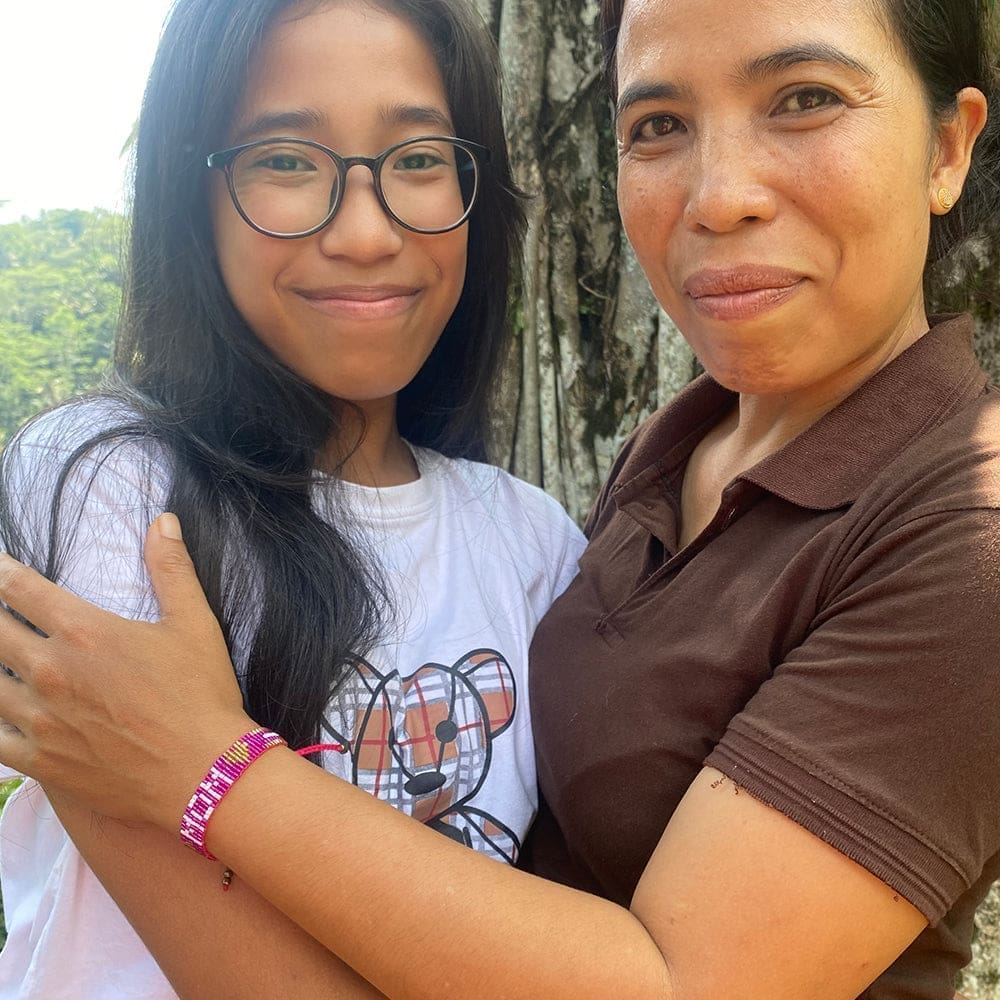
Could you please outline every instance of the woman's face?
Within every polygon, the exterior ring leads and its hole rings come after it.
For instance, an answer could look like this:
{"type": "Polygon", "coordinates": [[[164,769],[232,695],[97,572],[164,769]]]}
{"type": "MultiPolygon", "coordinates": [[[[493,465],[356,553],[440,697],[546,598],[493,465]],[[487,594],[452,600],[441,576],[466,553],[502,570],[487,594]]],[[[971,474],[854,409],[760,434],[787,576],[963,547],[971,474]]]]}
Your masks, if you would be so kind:
{"type": "MultiPolygon", "coordinates": [[[[350,169],[342,203],[333,221],[317,235],[284,241],[257,233],[243,221],[232,204],[222,172],[213,171],[211,197],[216,251],[224,280],[233,301],[254,333],[278,358],[307,381],[338,398],[362,403],[391,398],[413,378],[431,351],[460,297],[466,273],[467,226],[442,235],[420,235],[401,228],[386,215],[375,196],[371,172],[361,166],[350,169]]],[[[318,141],[345,156],[372,156],[409,137],[454,132],[440,71],[424,38],[407,22],[375,6],[340,0],[319,7],[289,8],[266,36],[229,140],[231,146],[267,137],[296,137],[318,141]]]]}
{"type": "Polygon", "coordinates": [[[900,54],[867,0],[627,0],[618,46],[619,95],[617,126],[620,160],[618,191],[624,225],[657,296],[715,379],[738,391],[755,394],[828,393],[835,395],[866,377],[927,330],[921,287],[931,216],[941,178],[935,172],[938,142],[919,79],[900,54]]]}

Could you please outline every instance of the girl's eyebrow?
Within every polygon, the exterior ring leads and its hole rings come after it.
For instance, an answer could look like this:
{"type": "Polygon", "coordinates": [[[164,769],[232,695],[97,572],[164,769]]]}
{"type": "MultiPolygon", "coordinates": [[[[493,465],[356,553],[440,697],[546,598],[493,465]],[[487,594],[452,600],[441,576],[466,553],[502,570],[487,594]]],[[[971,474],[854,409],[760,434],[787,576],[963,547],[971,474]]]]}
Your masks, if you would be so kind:
{"type": "MultiPolygon", "coordinates": [[[[239,145],[259,137],[284,133],[323,129],[329,125],[329,116],[317,109],[302,108],[287,111],[265,112],[257,116],[238,130],[233,145],[239,145]]],[[[435,131],[452,132],[453,126],[448,115],[438,108],[431,106],[400,104],[382,106],[379,112],[379,119],[387,126],[419,125],[435,131]]]]}
{"type": "Polygon", "coordinates": [[[391,126],[406,125],[426,126],[430,129],[451,132],[454,127],[449,116],[439,108],[429,105],[411,105],[401,103],[381,108],[380,116],[384,123],[391,126]]]}
{"type": "Polygon", "coordinates": [[[294,110],[278,112],[266,112],[256,117],[237,131],[233,145],[239,145],[259,137],[279,134],[289,131],[303,131],[325,127],[328,123],[327,116],[315,109],[303,108],[294,110]]]}
{"type": "MultiPolygon", "coordinates": [[[[789,68],[806,63],[824,63],[839,66],[869,80],[876,78],[874,71],[860,61],[829,44],[817,42],[792,46],[746,60],[737,67],[731,77],[743,86],[758,83],[789,68]]],[[[616,121],[634,104],[649,100],[689,100],[692,92],[688,85],[669,82],[650,82],[638,81],[623,90],[617,103],[615,115],[616,121]]]]}

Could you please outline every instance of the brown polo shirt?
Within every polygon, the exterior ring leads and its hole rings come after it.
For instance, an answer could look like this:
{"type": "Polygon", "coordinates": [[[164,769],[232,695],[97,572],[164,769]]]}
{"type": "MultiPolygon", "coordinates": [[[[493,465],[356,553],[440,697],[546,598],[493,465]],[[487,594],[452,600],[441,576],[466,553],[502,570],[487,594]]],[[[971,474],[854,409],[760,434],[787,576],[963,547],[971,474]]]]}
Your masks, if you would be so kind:
{"type": "Polygon", "coordinates": [[[926,335],[800,436],[728,485],[715,518],[698,539],[679,551],[676,535],[686,460],[701,437],[734,405],[734,395],[704,376],[636,431],[621,453],[591,516],[579,575],[540,624],[532,646],[531,695],[543,805],[522,863],[536,873],[628,904],[644,867],[685,790],[703,765],[711,765],[874,873],[923,912],[932,925],[865,995],[873,1000],[951,997],[955,972],[967,961],[974,909],[1000,871],[1000,400],[974,359],[969,319],[950,317],[926,335]]]}

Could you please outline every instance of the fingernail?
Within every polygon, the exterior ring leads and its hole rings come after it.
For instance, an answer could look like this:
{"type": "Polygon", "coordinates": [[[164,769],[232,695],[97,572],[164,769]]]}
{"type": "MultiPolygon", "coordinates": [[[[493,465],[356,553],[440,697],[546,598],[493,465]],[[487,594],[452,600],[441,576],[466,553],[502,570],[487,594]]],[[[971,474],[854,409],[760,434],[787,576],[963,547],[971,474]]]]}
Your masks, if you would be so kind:
{"type": "Polygon", "coordinates": [[[164,513],[159,518],[157,523],[159,531],[162,537],[172,540],[182,541],[182,534],[180,522],[174,514],[170,513],[164,513]]]}

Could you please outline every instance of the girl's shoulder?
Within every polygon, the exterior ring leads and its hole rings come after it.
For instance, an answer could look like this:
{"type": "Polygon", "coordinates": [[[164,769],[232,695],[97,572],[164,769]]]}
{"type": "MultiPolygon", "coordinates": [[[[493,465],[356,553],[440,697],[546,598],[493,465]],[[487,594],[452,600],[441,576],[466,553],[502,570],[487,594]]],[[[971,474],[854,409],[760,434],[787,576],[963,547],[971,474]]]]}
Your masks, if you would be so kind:
{"type": "Polygon", "coordinates": [[[140,414],[125,402],[106,396],[89,396],[70,401],[38,415],[27,422],[13,437],[3,451],[4,478],[14,475],[48,478],[71,478],[75,467],[91,472],[104,467],[121,471],[130,466],[140,466],[146,470],[166,463],[165,449],[147,430],[140,414]]]}
{"type": "Polygon", "coordinates": [[[559,502],[539,487],[529,483],[494,465],[460,458],[450,458],[429,450],[414,448],[422,475],[432,477],[448,510],[465,510],[503,529],[505,533],[521,533],[522,537],[535,541],[546,535],[552,542],[573,550],[582,549],[584,542],[581,531],[559,502]]]}
{"type": "Polygon", "coordinates": [[[171,465],[163,445],[153,438],[134,409],[114,398],[92,396],[65,403],[32,419],[14,435],[0,456],[0,508],[5,535],[15,535],[24,540],[47,538],[55,517],[67,524],[98,517],[125,519],[162,507],[169,491],[171,465]]]}

